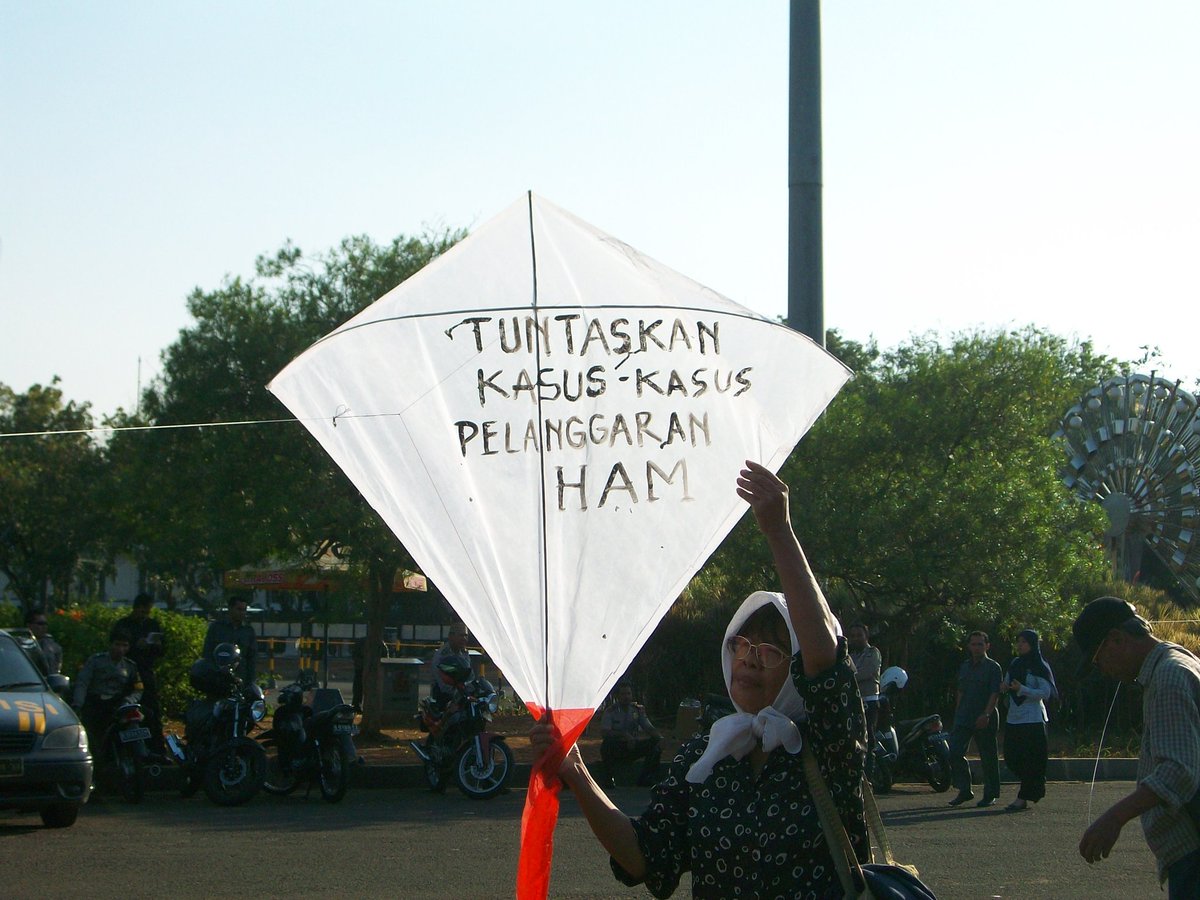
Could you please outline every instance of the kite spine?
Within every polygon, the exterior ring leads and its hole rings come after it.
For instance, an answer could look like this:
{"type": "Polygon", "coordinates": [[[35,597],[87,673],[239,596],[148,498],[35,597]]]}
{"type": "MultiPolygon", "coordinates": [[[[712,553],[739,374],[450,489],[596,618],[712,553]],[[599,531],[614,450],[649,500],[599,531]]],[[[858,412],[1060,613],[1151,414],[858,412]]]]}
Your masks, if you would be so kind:
{"type": "MultiPolygon", "coordinates": [[[[540,499],[541,581],[542,604],[544,696],[547,712],[550,704],[548,575],[546,523],[545,519],[546,499],[545,442],[538,441],[540,499]]],[[[536,322],[538,310],[538,289],[537,262],[532,191],[527,191],[529,221],[530,251],[532,282],[532,313],[536,322]]],[[[535,371],[541,372],[541,338],[540,329],[534,328],[535,371]]],[[[539,421],[543,420],[542,399],[538,391],[537,402],[539,421]]]]}

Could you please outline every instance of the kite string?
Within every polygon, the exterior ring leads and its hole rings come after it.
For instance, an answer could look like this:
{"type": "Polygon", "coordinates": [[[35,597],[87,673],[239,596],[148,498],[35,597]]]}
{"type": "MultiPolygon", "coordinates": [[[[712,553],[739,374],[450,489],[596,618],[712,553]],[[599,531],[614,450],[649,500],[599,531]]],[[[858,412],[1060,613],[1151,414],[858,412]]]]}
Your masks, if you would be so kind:
{"type": "MultiPolygon", "coordinates": [[[[82,429],[52,430],[21,432],[0,432],[0,439],[61,436],[91,434],[109,434],[121,432],[129,432],[247,426],[301,423],[311,421],[325,421],[327,417],[312,417],[302,418],[290,417],[285,418],[235,420],[129,426],[104,426],[82,429]]],[[[338,413],[336,419],[364,419],[397,416],[401,413],[389,412],[387,413],[338,413]]]]}
{"type": "Polygon", "coordinates": [[[1108,726],[1111,719],[1120,690],[1120,682],[1117,682],[1105,721],[1097,748],[1097,753],[1089,793],[1086,815],[1085,826],[1090,826],[1092,822],[1092,806],[1095,786],[1097,778],[1100,759],[1108,726]]]}

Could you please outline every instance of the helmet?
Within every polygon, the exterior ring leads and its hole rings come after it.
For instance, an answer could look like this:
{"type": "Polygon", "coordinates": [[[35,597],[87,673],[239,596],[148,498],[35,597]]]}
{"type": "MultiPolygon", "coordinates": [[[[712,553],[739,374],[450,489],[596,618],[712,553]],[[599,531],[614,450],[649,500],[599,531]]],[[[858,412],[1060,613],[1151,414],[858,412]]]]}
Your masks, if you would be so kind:
{"type": "Polygon", "coordinates": [[[885,692],[888,688],[894,686],[897,690],[902,689],[906,686],[908,679],[907,673],[900,666],[891,666],[883,672],[880,681],[880,690],[885,692]]]}
{"type": "Polygon", "coordinates": [[[444,680],[448,679],[452,683],[457,685],[465,683],[471,674],[471,669],[453,660],[449,660],[438,664],[438,668],[444,677],[444,680]]]}
{"type": "Polygon", "coordinates": [[[193,663],[189,670],[189,682],[194,689],[207,696],[220,695],[227,692],[236,680],[229,670],[219,666],[209,658],[202,658],[193,663]]]}
{"type": "Polygon", "coordinates": [[[212,655],[214,663],[221,668],[229,670],[235,669],[240,660],[241,654],[240,648],[235,644],[228,642],[224,642],[215,647],[212,655]]]}

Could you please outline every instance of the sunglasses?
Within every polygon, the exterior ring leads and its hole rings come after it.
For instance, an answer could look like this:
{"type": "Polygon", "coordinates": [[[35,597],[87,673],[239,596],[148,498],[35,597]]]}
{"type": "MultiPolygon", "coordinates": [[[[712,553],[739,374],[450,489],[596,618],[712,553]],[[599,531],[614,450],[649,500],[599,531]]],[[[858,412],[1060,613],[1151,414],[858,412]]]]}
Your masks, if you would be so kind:
{"type": "Polygon", "coordinates": [[[753,651],[763,668],[770,669],[778,666],[788,659],[788,654],[777,646],[769,643],[754,644],[739,634],[728,638],[727,645],[735,660],[742,661],[746,660],[753,651]]]}

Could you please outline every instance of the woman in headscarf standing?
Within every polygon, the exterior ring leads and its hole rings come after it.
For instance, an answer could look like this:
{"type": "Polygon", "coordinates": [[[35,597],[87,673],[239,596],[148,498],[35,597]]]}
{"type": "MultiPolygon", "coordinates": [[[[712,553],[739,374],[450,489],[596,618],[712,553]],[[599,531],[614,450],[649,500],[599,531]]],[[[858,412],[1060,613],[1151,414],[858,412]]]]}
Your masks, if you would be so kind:
{"type": "Polygon", "coordinates": [[[1027,629],[1019,632],[1016,641],[1017,655],[1009,665],[1001,690],[1010,698],[1004,738],[1005,761],[1008,768],[1021,779],[1020,791],[1016,800],[1006,808],[1010,811],[1024,811],[1044,797],[1048,754],[1046,730],[1047,715],[1046,702],[1058,693],[1052,671],[1040,652],[1040,639],[1036,631],[1027,629]]]}
{"type": "MultiPolygon", "coordinates": [[[[693,897],[748,896],[762,898],[841,897],[842,889],[803,770],[803,744],[810,745],[860,861],[867,861],[868,845],[862,799],[864,712],[844,639],[838,637],[835,621],[790,525],[786,486],[768,469],[748,461],[737,482],[737,493],[749,503],[773,556],[783,595],[758,591],[744,601],[727,628],[721,648],[723,675],[737,712],[716,722],[708,734],[684,743],[640,818],[631,819],[615,806],[594,781],[576,749],[570,750],[559,771],[598,839],[610,855],[614,876],[627,885],[645,884],[655,897],[669,897],[689,870],[693,897]]],[[[554,737],[551,724],[539,724],[530,732],[534,746],[549,747],[554,737]]]]}

